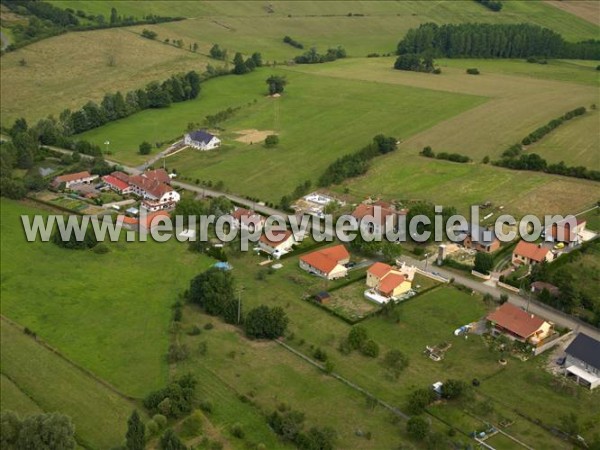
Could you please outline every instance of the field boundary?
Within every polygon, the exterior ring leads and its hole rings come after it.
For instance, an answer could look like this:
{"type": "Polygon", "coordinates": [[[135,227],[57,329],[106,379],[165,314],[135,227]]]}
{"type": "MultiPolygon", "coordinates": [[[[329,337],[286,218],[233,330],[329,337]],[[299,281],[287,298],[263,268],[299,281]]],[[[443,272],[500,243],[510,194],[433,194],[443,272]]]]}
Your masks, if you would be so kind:
{"type": "MultiPolygon", "coordinates": [[[[87,376],[91,378],[124,399],[131,402],[139,402],[141,399],[130,396],[122,392],[114,386],[87,369],[72,360],[63,354],[57,349],[44,341],[36,335],[31,337],[36,343],[50,351],[75,368],[87,376]]],[[[4,315],[0,315],[0,320],[24,333],[25,328],[16,322],[13,321],[4,315]]]]}

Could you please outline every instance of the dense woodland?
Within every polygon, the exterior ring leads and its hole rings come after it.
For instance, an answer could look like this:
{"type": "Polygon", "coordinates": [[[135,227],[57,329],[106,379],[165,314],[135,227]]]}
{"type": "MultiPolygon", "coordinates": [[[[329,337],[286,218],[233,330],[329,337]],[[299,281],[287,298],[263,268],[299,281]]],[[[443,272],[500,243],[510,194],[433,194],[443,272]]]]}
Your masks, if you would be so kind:
{"type": "Polygon", "coordinates": [[[575,43],[569,43],[564,40],[561,35],[549,29],[529,24],[489,24],[475,23],[438,25],[434,23],[425,23],[414,29],[409,30],[406,35],[399,43],[397,49],[397,55],[410,54],[421,54],[428,53],[436,57],[461,58],[526,58],[532,56],[540,56],[551,58],[600,59],[600,41],[592,40],[575,43]]]}

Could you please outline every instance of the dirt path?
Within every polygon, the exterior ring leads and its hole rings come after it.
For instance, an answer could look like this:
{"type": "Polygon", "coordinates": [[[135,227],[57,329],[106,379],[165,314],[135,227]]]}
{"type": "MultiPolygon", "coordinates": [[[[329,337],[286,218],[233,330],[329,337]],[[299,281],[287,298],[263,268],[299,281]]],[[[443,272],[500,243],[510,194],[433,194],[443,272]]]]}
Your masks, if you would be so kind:
{"type": "Polygon", "coordinates": [[[241,135],[235,139],[236,141],[248,144],[259,143],[264,141],[268,135],[277,134],[271,130],[265,130],[247,129],[245,130],[236,131],[236,135],[237,134],[241,135]]]}

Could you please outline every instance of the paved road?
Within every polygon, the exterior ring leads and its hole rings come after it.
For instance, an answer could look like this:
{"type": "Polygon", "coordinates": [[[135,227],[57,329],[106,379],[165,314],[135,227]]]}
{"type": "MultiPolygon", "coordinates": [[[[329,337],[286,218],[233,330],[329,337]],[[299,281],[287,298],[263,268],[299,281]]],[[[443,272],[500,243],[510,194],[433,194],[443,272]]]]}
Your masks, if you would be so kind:
{"type": "MultiPolygon", "coordinates": [[[[433,265],[436,256],[432,256],[427,265],[427,270],[436,272],[447,278],[454,278],[457,282],[483,294],[490,294],[497,298],[502,294],[506,294],[510,302],[522,308],[529,308],[529,311],[547,319],[561,326],[570,328],[577,332],[582,331],[600,341],[600,330],[592,326],[565,314],[551,307],[538,302],[532,299],[531,301],[521,296],[475,280],[455,272],[433,265]]],[[[171,185],[206,196],[211,197],[224,196],[236,204],[241,205],[267,216],[269,215],[287,218],[288,214],[282,211],[249,200],[238,195],[226,193],[174,180],[171,185]]],[[[417,260],[407,256],[403,256],[399,259],[425,270],[425,260],[417,260]]],[[[105,160],[110,164],[121,166],[126,173],[137,174],[141,172],[139,168],[129,167],[113,161],[105,160]]],[[[72,151],[55,147],[49,148],[69,155],[72,151]]],[[[94,158],[87,155],[81,157],[94,158]]]]}
{"type": "MultiPolygon", "coordinates": [[[[509,302],[523,308],[527,308],[528,304],[528,300],[521,296],[499,288],[497,287],[488,285],[455,272],[433,265],[431,260],[426,267],[429,272],[436,272],[449,279],[454,278],[456,282],[464,285],[482,294],[490,294],[497,298],[502,294],[508,295],[509,302]]],[[[577,332],[582,331],[600,341],[600,330],[590,325],[568,316],[553,308],[540,303],[532,299],[529,303],[529,311],[561,326],[570,328],[577,332]]],[[[425,270],[425,260],[419,260],[406,256],[401,256],[399,259],[406,262],[407,264],[414,265],[425,270]]]]}

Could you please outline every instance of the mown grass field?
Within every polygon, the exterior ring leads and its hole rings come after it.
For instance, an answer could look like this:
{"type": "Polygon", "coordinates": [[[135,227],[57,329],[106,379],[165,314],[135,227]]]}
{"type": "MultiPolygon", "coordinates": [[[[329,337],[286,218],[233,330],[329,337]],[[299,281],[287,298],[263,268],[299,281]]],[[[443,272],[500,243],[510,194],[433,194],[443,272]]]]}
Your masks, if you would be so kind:
{"type": "Polygon", "coordinates": [[[130,90],[142,88],[150,81],[161,81],[178,72],[193,70],[203,73],[208,58],[143,38],[126,28],[87,32],[71,33],[47,39],[2,56],[1,83],[0,93],[2,100],[0,107],[2,125],[10,127],[16,118],[24,117],[31,122],[51,114],[57,117],[65,108],[80,109],[89,99],[100,103],[105,93],[120,90],[123,94],[130,90]],[[20,63],[23,58],[27,62],[24,67],[20,63]]]}
{"type": "Polygon", "coordinates": [[[553,162],[563,161],[568,165],[582,165],[596,170],[600,170],[600,140],[598,137],[600,130],[600,118],[597,110],[591,110],[585,115],[564,124],[538,143],[530,147],[529,151],[538,153],[547,160],[553,162]]]}
{"type": "Polygon", "coordinates": [[[90,449],[101,449],[110,448],[121,443],[125,436],[127,419],[133,410],[139,406],[117,394],[38,343],[19,329],[3,320],[1,328],[2,342],[1,362],[2,366],[2,410],[13,410],[23,417],[28,414],[58,411],[71,417],[76,429],[76,438],[79,443],[90,449]]]}
{"type": "Polygon", "coordinates": [[[26,243],[19,215],[47,214],[37,209],[2,199],[2,314],[34,331],[43,339],[75,361],[130,395],[140,397],[165,384],[169,373],[165,357],[168,346],[168,328],[171,317],[170,307],[187,285],[192,276],[206,269],[211,263],[208,258],[190,253],[185,245],[172,241],[165,243],[108,243],[111,253],[97,254],[90,251],[71,251],[59,248],[51,243],[26,243]]]}

